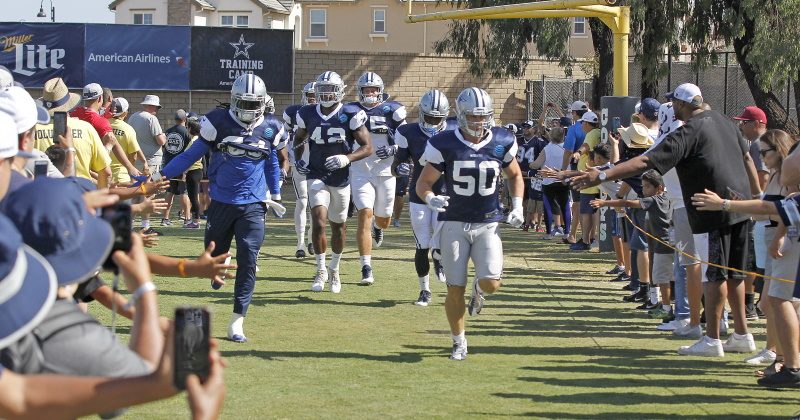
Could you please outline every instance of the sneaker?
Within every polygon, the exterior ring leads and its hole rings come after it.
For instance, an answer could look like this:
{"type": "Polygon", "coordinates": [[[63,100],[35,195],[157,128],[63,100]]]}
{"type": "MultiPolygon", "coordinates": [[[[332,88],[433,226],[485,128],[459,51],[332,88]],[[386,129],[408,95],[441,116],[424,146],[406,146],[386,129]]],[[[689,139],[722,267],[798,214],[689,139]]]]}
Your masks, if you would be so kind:
{"type": "Polygon", "coordinates": [[[426,307],[429,305],[431,298],[431,292],[426,290],[421,290],[418,298],[416,302],[415,301],[415,305],[420,306],[426,307]]]}
{"type": "Polygon", "coordinates": [[[171,220],[163,218],[165,219],[161,219],[161,226],[170,226],[172,225],[171,220]]]}
{"type": "Polygon", "coordinates": [[[184,223],[183,228],[188,229],[199,229],[200,227],[199,223],[191,222],[186,222],[188,223],[184,223]]]}
{"type": "Polygon", "coordinates": [[[475,316],[480,313],[485,300],[482,293],[479,292],[477,288],[478,286],[478,281],[474,279],[473,283],[472,292],[469,303],[468,307],[468,311],[470,316],[475,316]]]}
{"type": "Polygon", "coordinates": [[[530,226],[528,224],[524,224],[521,226],[521,230],[525,232],[528,232],[530,230],[530,226]]]}
{"type": "Polygon", "coordinates": [[[383,242],[384,237],[384,233],[383,230],[373,225],[372,229],[372,233],[373,245],[376,248],[380,248],[383,242]]]}
{"type": "Polygon", "coordinates": [[[443,270],[443,267],[440,260],[435,258],[433,258],[434,270],[435,273],[440,282],[445,283],[446,281],[446,277],[443,270]]]}
{"type": "Polygon", "coordinates": [[[751,353],[757,350],[752,334],[748,333],[744,335],[734,333],[729,336],[727,340],[722,344],[724,351],[728,352],[751,353]]]}
{"type": "Polygon", "coordinates": [[[639,288],[632,294],[628,296],[623,297],[623,301],[626,302],[644,302],[647,298],[647,293],[643,288],[639,288]]]}
{"type": "Polygon", "coordinates": [[[759,315],[756,311],[755,304],[750,304],[746,305],[746,319],[749,321],[753,320],[757,320],[759,319],[759,315]]]}
{"type": "Polygon", "coordinates": [[[198,217],[202,220],[207,220],[207,216],[205,213],[199,216],[201,217],[198,217]]]}
{"type": "Polygon", "coordinates": [[[564,231],[562,227],[558,227],[554,229],[552,234],[551,237],[556,238],[563,237],[564,235],[564,231]]]}
{"type": "Polygon", "coordinates": [[[659,305],[648,312],[649,317],[653,319],[662,319],[668,316],[669,312],[663,309],[663,306],[659,304],[659,305]]]}
{"type": "MultiPolygon", "coordinates": [[[[720,320],[720,336],[727,335],[728,333],[728,319],[724,318],[720,320]]],[[[755,351],[755,347],[754,346],[752,351],[750,352],[755,351]]]]}
{"type": "Polygon", "coordinates": [[[630,282],[631,278],[631,277],[624,273],[624,270],[622,273],[618,274],[615,278],[610,281],[612,282],[630,282]]]}
{"type": "Polygon", "coordinates": [[[180,219],[184,219],[184,215],[183,210],[179,210],[178,216],[180,219]]]}
{"type": "Polygon", "coordinates": [[[755,308],[756,314],[761,318],[765,318],[765,314],[763,312],[758,306],[756,303],[755,308]]]}
{"type": "Polygon", "coordinates": [[[330,270],[328,278],[330,283],[330,288],[331,292],[336,294],[340,293],[341,289],[341,283],[339,274],[339,270],[330,270]]]}
{"type": "Polygon", "coordinates": [[[611,275],[618,275],[622,273],[624,273],[624,267],[623,269],[620,265],[616,265],[615,267],[607,271],[606,274],[611,275]]]}
{"type": "Polygon", "coordinates": [[[453,343],[451,357],[450,355],[450,360],[455,360],[460,361],[466,359],[468,351],[467,346],[466,340],[463,344],[453,343]]]}
{"type": "Polygon", "coordinates": [[[229,335],[228,338],[230,341],[238,343],[242,343],[247,342],[247,340],[246,336],[238,334],[232,334],[234,335],[229,335]]]}
{"type": "Polygon", "coordinates": [[[591,250],[595,250],[599,249],[599,244],[597,240],[593,240],[591,243],[590,248],[591,250]]]}
{"type": "Polygon", "coordinates": [[[361,271],[362,276],[360,284],[363,285],[372,285],[374,282],[373,271],[370,265],[363,265],[361,271]]]}
{"type": "Polygon", "coordinates": [[[313,243],[309,242],[307,245],[307,251],[308,255],[312,255],[311,256],[315,255],[313,245],[313,243]]]}
{"type": "Polygon", "coordinates": [[[139,233],[141,233],[145,235],[151,235],[153,234],[157,236],[161,236],[163,234],[159,231],[158,231],[151,227],[147,227],[149,228],[144,229],[139,233]]]}
{"type": "Polygon", "coordinates": [[[306,251],[302,249],[298,249],[295,254],[295,257],[298,258],[305,258],[306,256],[306,251]]]}
{"type": "Polygon", "coordinates": [[[757,383],[762,386],[772,388],[796,388],[800,387],[800,370],[794,370],[784,366],[780,371],[773,375],[763,377],[758,379],[757,383]]]}
{"type": "Polygon", "coordinates": [[[630,283],[626,285],[621,288],[621,290],[634,292],[638,290],[639,288],[638,284],[634,285],[634,283],[632,282],[628,282],[630,283]]]}
{"type": "Polygon", "coordinates": [[[325,283],[328,276],[327,270],[322,270],[318,270],[316,275],[312,284],[311,290],[314,292],[323,292],[325,283]]]}
{"type": "Polygon", "coordinates": [[[647,299],[639,306],[635,308],[639,310],[645,310],[650,311],[660,306],[660,303],[653,303],[648,299],[647,299]]]}
{"type": "Polygon", "coordinates": [[[662,331],[674,331],[679,329],[684,328],[689,324],[689,319],[684,319],[682,320],[674,320],[661,324],[657,326],[657,330],[662,331]]]}
{"type": "Polygon", "coordinates": [[[700,325],[692,326],[687,322],[683,327],[677,328],[673,331],[673,335],[677,337],[694,338],[698,338],[702,337],[702,329],[700,325]]]}
{"type": "Polygon", "coordinates": [[[400,228],[401,227],[401,223],[400,223],[399,219],[393,219],[392,222],[392,226],[396,228],[400,228]]]}
{"type": "Polygon", "coordinates": [[[776,360],[776,353],[768,349],[764,348],[758,353],[743,360],[745,363],[751,365],[757,365],[770,364],[776,360]]]}
{"type": "Polygon", "coordinates": [[[570,250],[573,251],[587,251],[591,249],[591,245],[584,243],[581,239],[581,241],[575,243],[570,246],[570,250]]]}
{"type": "Polygon", "coordinates": [[[662,322],[665,323],[671,322],[671,321],[675,320],[675,316],[674,311],[671,310],[667,316],[663,318],[662,317],[662,322]]]}
{"type": "Polygon", "coordinates": [[[724,352],[721,340],[712,339],[706,336],[702,336],[697,342],[690,346],[683,346],[678,349],[678,354],[683,355],[710,357],[724,357],[724,352]]]}

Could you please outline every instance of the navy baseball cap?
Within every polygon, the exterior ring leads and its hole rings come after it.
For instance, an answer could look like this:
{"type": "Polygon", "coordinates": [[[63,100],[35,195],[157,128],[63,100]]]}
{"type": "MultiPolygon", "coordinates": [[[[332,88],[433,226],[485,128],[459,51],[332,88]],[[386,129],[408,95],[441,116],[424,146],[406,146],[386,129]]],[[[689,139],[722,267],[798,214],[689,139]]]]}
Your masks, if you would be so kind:
{"type": "Polygon", "coordinates": [[[562,127],[568,127],[572,125],[573,124],[571,118],[566,116],[562,117],[561,117],[559,121],[559,125],[562,127]]]}
{"type": "Polygon", "coordinates": [[[10,219],[0,214],[0,247],[0,320],[0,349],[13,343],[38,325],[49,311],[54,302],[57,285],[55,272],[48,262],[38,253],[23,243],[22,237],[10,219]]]}
{"type": "Polygon", "coordinates": [[[641,101],[639,112],[643,114],[651,120],[656,120],[658,117],[658,112],[661,104],[656,99],[652,98],[646,98],[641,101]]]}
{"type": "Polygon", "coordinates": [[[41,178],[28,183],[7,197],[6,214],[18,227],[25,243],[40,253],[48,261],[55,271],[59,287],[84,281],[96,273],[110,253],[114,238],[113,230],[107,222],[90,214],[82,197],[82,189],[70,179],[41,178]]]}

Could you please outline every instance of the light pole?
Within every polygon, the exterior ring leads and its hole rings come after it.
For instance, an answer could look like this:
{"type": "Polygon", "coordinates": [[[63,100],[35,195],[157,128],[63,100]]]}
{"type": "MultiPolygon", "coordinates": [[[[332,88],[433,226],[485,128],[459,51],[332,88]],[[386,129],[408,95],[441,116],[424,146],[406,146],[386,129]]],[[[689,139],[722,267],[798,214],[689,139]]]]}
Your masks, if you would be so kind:
{"type": "MultiPolygon", "coordinates": [[[[37,15],[38,18],[43,18],[47,16],[43,8],[43,1],[45,0],[41,0],[40,5],[40,9],[37,15]]],[[[52,0],[50,0],[51,10],[51,21],[55,23],[55,9],[52,0]]]]}

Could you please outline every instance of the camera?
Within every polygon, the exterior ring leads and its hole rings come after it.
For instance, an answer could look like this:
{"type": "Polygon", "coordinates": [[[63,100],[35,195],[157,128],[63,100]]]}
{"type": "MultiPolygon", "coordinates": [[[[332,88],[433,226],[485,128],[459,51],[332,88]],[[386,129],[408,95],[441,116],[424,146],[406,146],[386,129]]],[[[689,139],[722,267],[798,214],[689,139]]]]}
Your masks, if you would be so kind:
{"type": "Polygon", "coordinates": [[[111,252],[103,265],[104,270],[117,271],[117,267],[111,256],[116,251],[121,251],[126,252],[130,251],[132,244],[131,239],[132,221],[131,206],[123,203],[119,203],[102,209],[101,217],[111,225],[114,233],[114,240],[111,252]]]}

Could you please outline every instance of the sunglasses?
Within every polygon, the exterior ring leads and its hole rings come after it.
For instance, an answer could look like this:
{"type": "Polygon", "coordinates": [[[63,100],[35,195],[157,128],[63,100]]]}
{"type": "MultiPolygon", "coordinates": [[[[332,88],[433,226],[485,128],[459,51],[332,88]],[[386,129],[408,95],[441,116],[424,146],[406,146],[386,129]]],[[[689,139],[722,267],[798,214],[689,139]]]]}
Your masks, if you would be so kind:
{"type": "Polygon", "coordinates": [[[776,149],[774,148],[770,148],[766,149],[761,149],[759,152],[762,157],[765,157],[768,152],[770,151],[774,151],[776,149]]]}

